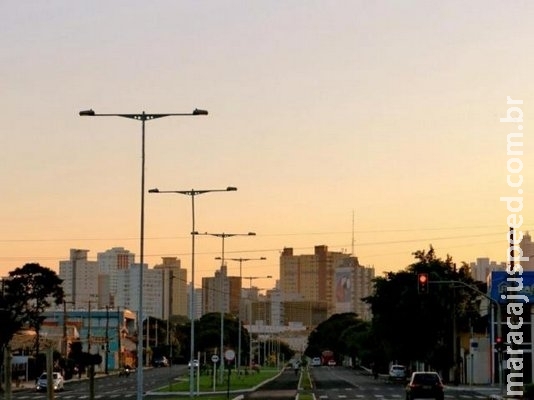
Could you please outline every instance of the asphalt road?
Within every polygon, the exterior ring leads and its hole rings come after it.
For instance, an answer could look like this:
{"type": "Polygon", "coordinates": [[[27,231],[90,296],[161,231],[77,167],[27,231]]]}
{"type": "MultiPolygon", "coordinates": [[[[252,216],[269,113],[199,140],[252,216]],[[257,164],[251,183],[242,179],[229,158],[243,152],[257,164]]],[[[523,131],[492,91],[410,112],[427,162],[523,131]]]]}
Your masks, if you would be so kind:
{"type": "Polygon", "coordinates": [[[286,369],[279,377],[274,380],[269,382],[254,392],[246,394],[244,398],[246,399],[265,400],[275,399],[280,400],[294,400],[297,393],[299,376],[295,374],[292,370],[286,369]]]}

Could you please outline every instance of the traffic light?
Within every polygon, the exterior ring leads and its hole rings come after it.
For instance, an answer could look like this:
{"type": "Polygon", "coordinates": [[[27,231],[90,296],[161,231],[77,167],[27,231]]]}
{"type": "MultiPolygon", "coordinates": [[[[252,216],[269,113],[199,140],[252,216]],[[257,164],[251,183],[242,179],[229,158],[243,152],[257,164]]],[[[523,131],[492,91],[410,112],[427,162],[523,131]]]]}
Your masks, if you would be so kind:
{"type": "Polygon", "coordinates": [[[495,340],[495,350],[499,352],[501,352],[504,350],[505,346],[505,345],[501,337],[497,337],[495,340]]]}
{"type": "Polygon", "coordinates": [[[429,293],[428,292],[428,282],[429,282],[427,273],[420,273],[417,275],[418,287],[418,293],[423,294],[429,293]]]}

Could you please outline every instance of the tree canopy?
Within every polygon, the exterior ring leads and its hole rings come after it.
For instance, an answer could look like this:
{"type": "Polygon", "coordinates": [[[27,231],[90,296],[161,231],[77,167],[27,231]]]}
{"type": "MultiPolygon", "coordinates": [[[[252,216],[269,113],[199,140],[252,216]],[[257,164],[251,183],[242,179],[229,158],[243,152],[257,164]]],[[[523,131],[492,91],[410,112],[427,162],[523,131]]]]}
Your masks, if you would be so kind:
{"type": "Polygon", "coordinates": [[[383,365],[392,360],[408,365],[415,361],[424,362],[436,369],[446,371],[459,360],[453,360],[453,341],[457,339],[457,332],[478,326],[480,298],[475,290],[469,290],[469,286],[485,292],[484,283],[473,281],[466,264],[457,269],[450,256],[443,260],[436,256],[434,249],[430,247],[429,251],[418,251],[413,253],[416,261],[405,269],[396,273],[389,272],[383,277],[377,277],[374,281],[374,294],[364,299],[371,307],[373,316],[372,330],[377,352],[383,358],[376,361],[383,365]],[[428,273],[429,283],[428,294],[419,294],[417,287],[417,277],[419,273],[428,273]],[[462,282],[466,285],[454,285],[458,281],[462,282]]]}
{"type": "MultiPolygon", "coordinates": [[[[1,345],[7,345],[16,332],[26,325],[39,333],[43,318],[42,313],[53,304],[62,304],[64,295],[63,289],[61,285],[62,281],[53,270],[35,263],[29,263],[10,272],[8,278],[3,281],[1,306],[2,320],[6,322],[4,328],[0,332],[1,345]]],[[[39,341],[36,340],[36,352],[39,353],[39,341]]]]}

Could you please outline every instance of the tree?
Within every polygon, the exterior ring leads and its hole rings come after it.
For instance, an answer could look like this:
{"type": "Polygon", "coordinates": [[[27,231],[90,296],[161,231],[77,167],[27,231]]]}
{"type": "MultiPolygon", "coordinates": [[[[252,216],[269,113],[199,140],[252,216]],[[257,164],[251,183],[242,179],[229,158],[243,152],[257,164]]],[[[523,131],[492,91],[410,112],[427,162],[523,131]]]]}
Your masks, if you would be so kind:
{"type": "MultiPolygon", "coordinates": [[[[9,277],[4,284],[4,300],[7,308],[10,312],[7,326],[11,324],[19,330],[25,323],[30,327],[35,329],[36,335],[35,352],[39,354],[39,335],[41,326],[44,319],[42,315],[46,309],[52,305],[52,302],[57,305],[62,304],[64,296],[63,289],[61,285],[62,281],[58,276],[55,271],[35,263],[29,263],[8,273],[9,277]]],[[[6,336],[1,340],[9,342],[16,331],[11,333],[14,329],[10,329],[6,336]]]]}
{"type": "Polygon", "coordinates": [[[468,285],[480,287],[470,276],[469,270],[465,264],[458,270],[449,255],[444,261],[436,256],[434,249],[430,247],[429,251],[418,251],[413,253],[416,261],[405,269],[396,273],[390,272],[374,280],[374,294],[363,300],[371,305],[373,315],[372,331],[383,353],[379,363],[383,365],[395,360],[408,365],[413,361],[421,361],[440,371],[446,376],[448,372],[458,361],[453,359],[453,344],[460,329],[467,330],[469,324],[480,318],[478,311],[478,294],[463,285],[453,286],[450,282],[460,281],[468,285]],[[417,292],[417,276],[420,272],[428,274],[430,284],[428,293],[421,295],[417,292]],[[456,332],[453,332],[454,322],[456,320],[456,332]]]}
{"type": "Polygon", "coordinates": [[[369,330],[369,324],[358,318],[357,314],[352,313],[333,314],[329,319],[319,324],[311,333],[308,338],[308,345],[304,354],[311,358],[319,356],[326,350],[330,350],[334,353],[334,357],[340,361],[342,356],[350,356],[354,360],[359,352],[363,352],[364,346],[364,340],[369,330]]]}

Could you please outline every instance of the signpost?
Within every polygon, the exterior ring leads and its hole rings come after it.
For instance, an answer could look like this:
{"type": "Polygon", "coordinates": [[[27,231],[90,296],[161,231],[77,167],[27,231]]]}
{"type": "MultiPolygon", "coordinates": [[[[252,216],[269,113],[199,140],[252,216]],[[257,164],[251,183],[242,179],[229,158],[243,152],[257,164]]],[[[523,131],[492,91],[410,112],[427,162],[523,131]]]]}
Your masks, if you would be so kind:
{"type": "Polygon", "coordinates": [[[212,354],[211,360],[213,363],[213,391],[217,390],[216,389],[216,367],[219,360],[219,359],[218,355],[214,354],[213,356],[212,354]]]}
{"type": "Polygon", "coordinates": [[[227,399],[231,398],[230,397],[229,393],[230,389],[230,382],[231,368],[232,362],[235,358],[235,351],[231,349],[225,351],[224,356],[227,362],[228,366],[227,391],[227,399]]]}

